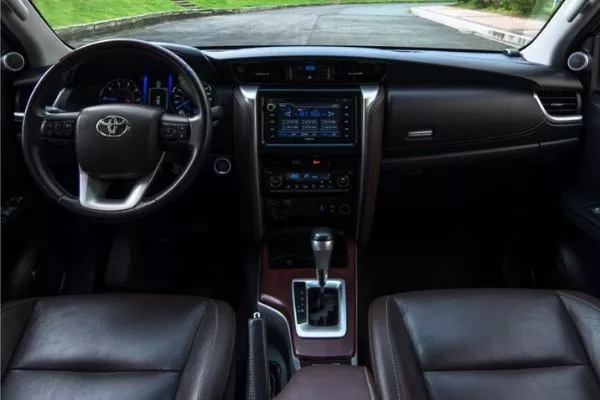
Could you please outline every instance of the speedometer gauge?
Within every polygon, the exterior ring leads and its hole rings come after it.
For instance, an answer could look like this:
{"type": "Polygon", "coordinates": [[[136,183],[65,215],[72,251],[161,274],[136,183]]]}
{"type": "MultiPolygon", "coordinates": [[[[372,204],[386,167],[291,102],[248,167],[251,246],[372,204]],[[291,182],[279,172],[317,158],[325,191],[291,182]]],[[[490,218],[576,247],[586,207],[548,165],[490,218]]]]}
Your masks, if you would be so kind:
{"type": "Polygon", "coordinates": [[[122,103],[129,104],[140,104],[142,100],[141,92],[137,84],[133,80],[127,79],[114,79],[102,88],[99,98],[99,103],[102,104],[122,103]]]}

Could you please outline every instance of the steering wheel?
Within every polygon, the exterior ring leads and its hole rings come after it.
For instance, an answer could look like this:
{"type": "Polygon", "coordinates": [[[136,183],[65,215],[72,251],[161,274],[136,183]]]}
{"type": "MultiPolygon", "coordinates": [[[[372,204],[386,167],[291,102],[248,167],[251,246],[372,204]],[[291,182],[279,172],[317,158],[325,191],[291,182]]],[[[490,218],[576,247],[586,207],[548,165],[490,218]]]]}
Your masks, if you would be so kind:
{"type": "Polygon", "coordinates": [[[24,114],[22,138],[24,157],[34,181],[51,200],[71,211],[82,215],[113,221],[143,216],[159,209],[180,195],[194,179],[200,170],[210,143],[212,125],[209,102],[200,80],[196,74],[180,57],[163,47],[139,40],[115,39],[95,43],[76,49],[51,67],[41,78],[32,93],[24,114]],[[188,94],[200,112],[190,118],[166,114],[164,109],[145,105],[123,104],[98,105],[85,108],[78,112],[54,112],[46,108],[58,91],[64,87],[69,73],[82,63],[100,57],[113,57],[117,54],[149,57],[177,72],[181,83],[186,86],[188,94]],[[52,174],[43,156],[42,148],[49,149],[58,146],[74,149],[79,167],[79,195],[75,196],[64,189],[52,174]],[[181,173],[163,190],[148,198],[144,197],[165,157],[164,150],[173,147],[189,149],[189,158],[181,173]],[[114,183],[127,187],[125,195],[115,198],[108,192],[114,183]]]}

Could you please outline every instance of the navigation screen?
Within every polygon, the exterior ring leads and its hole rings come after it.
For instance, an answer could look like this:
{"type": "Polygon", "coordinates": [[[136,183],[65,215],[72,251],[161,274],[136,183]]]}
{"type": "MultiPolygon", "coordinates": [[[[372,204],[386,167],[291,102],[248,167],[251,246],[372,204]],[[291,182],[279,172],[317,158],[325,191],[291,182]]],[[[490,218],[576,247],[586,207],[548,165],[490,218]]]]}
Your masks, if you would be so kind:
{"type": "Polygon", "coordinates": [[[278,106],[279,112],[279,123],[278,136],[281,138],[337,138],[341,137],[341,129],[342,101],[334,100],[326,103],[322,102],[280,102],[278,106]]]}

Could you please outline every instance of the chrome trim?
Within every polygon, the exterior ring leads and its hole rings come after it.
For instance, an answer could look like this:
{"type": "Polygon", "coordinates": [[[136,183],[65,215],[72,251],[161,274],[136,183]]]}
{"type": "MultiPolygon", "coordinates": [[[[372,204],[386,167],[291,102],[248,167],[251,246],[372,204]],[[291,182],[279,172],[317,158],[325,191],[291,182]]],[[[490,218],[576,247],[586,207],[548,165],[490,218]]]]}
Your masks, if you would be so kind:
{"type": "Polygon", "coordinates": [[[428,139],[433,137],[433,130],[431,129],[426,129],[422,130],[410,130],[407,135],[408,139],[428,139]]]}
{"type": "Polygon", "coordinates": [[[13,118],[19,120],[23,120],[24,118],[24,114],[26,113],[22,112],[14,112],[13,114],[13,118]]]}
{"type": "Polygon", "coordinates": [[[331,240],[321,241],[315,240],[311,240],[311,245],[314,253],[315,252],[329,252],[333,251],[334,245],[334,241],[333,239],[331,240]]]}
{"type": "Polygon", "coordinates": [[[292,282],[292,292],[295,283],[306,283],[307,294],[305,297],[306,322],[300,324],[297,322],[296,309],[296,301],[294,293],[292,293],[295,330],[300,338],[326,339],[339,338],[346,336],[347,331],[347,305],[345,281],[338,279],[327,280],[325,288],[334,289],[338,290],[338,324],[334,326],[320,327],[310,325],[308,321],[310,318],[308,303],[308,289],[315,288],[319,288],[319,284],[317,280],[313,279],[294,279],[292,282]]]}
{"type": "Polygon", "coordinates": [[[293,353],[294,349],[292,341],[290,327],[287,318],[279,311],[274,308],[267,305],[259,301],[258,300],[257,306],[258,310],[265,318],[267,320],[267,324],[270,320],[276,328],[287,337],[288,344],[289,356],[292,361],[292,367],[294,370],[292,374],[300,369],[301,367],[299,359],[293,353]]]}
{"type": "Polygon", "coordinates": [[[365,190],[365,177],[368,167],[367,168],[368,159],[368,138],[370,130],[367,121],[368,112],[379,93],[380,85],[374,84],[369,85],[360,85],[360,89],[362,94],[362,106],[361,115],[362,119],[361,128],[361,155],[360,166],[359,189],[359,195],[357,212],[356,233],[357,240],[360,240],[360,230],[364,204],[365,190]]]}
{"type": "Polygon", "coordinates": [[[252,121],[253,127],[252,134],[250,138],[249,149],[249,156],[251,161],[250,168],[250,173],[254,182],[256,195],[255,204],[257,205],[256,209],[251,211],[255,218],[253,227],[259,227],[259,240],[262,239],[263,232],[262,203],[260,185],[260,176],[258,150],[259,130],[258,126],[259,122],[259,106],[257,103],[259,85],[240,85],[238,88],[246,103],[253,108],[252,121]]]}
{"type": "Polygon", "coordinates": [[[111,138],[116,138],[122,136],[130,130],[130,125],[129,120],[121,116],[115,115],[108,115],[98,120],[96,124],[96,130],[100,135],[111,138]],[[119,134],[119,128],[124,127],[124,129],[119,134]],[[101,127],[107,128],[105,133],[101,127]]]}
{"type": "MultiPolygon", "coordinates": [[[[546,119],[551,122],[558,123],[567,123],[580,122],[584,119],[582,115],[564,116],[554,116],[550,115],[544,107],[537,93],[532,93],[546,119]]],[[[581,104],[580,94],[577,93],[578,103],[581,104]]],[[[578,112],[581,111],[579,106],[578,112]]]]}
{"type": "Polygon", "coordinates": [[[569,68],[570,69],[575,72],[578,72],[583,70],[587,68],[590,64],[590,58],[588,54],[582,51],[578,51],[573,53],[568,57],[567,64],[569,68]],[[583,57],[585,61],[584,62],[583,66],[578,68],[571,66],[571,63],[572,57],[579,56],[579,55],[583,57]]]}
{"type": "Polygon", "coordinates": [[[214,161],[213,166],[213,170],[216,174],[221,176],[226,175],[230,173],[232,169],[232,164],[230,160],[226,157],[219,157],[214,161]],[[228,167],[226,171],[219,171],[216,166],[218,161],[226,161],[228,165],[228,167]]]}
{"type": "Polygon", "coordinates": [[[2,56],[1,61],[3,67],[7,70],[13,72],[18,72],[22,70],[24,68],[25,64],[25,60],[22,54],[21,54],[17,52],[8,52],[2,56]],[[14,67],[7,61],[10,56],[15,56],[19,57],[20,62],[20,66],[18,67],[14,67]]]}
{"type": "Polygon", "coordinates": [[[125,199],[121,200],[106,199],[104,196],[109,187],[110,183],[91,177],[80,168],[79,179],[79,203],[85,208],[93,210],[113,212],[111,211],[121,211],[133,208],[138,205],[155,176],[161,165],[165,157],[165,153],[162,153],[161,157],[152,173],[136,181],[133,188],[125,199]]]}

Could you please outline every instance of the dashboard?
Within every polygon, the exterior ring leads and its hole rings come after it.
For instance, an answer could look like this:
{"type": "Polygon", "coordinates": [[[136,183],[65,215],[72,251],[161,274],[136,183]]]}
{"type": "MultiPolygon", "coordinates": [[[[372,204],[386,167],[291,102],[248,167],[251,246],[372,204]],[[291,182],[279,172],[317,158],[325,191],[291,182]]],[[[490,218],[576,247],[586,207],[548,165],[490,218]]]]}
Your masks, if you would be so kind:
{"type": "MultiPolygon", "coordinates": [[[[230,181],[225,186],[235,186],[244,196],[255,238],[259,240],[267,228],[324,225],[367,233],[373,216],[379,181],[395,190],[409,177],[418,177],[425,171],[482,162],[515,166],[517,162],[529,163],[552,162],[576,150],[583,131],[582,99],[583,85],[579,77],[564,69],[532,64],[513,54],[429,51],[395,51],[390,49],[301,46],[202,50],[182,45],[160,44],[180,57],[198,73],[213,109],[213,126],[208,169],[220,179],[235,172],[237,185],[230,181]]],[[[128,54],[116,54],[79,65],[53,106],[66,110],[77,110],[97,104],[118,103],[146,104],[162,108],[168,113],[189,116],[198,112],[177,72],[163,68],[142,57],[121,62],[128,54]]],[[[24,109],[28,92],[36,79],[17,81],[17,112],[24,109]]],[[[420,191],[404,184],[394,199],[405,198],[420,191]]]]}

